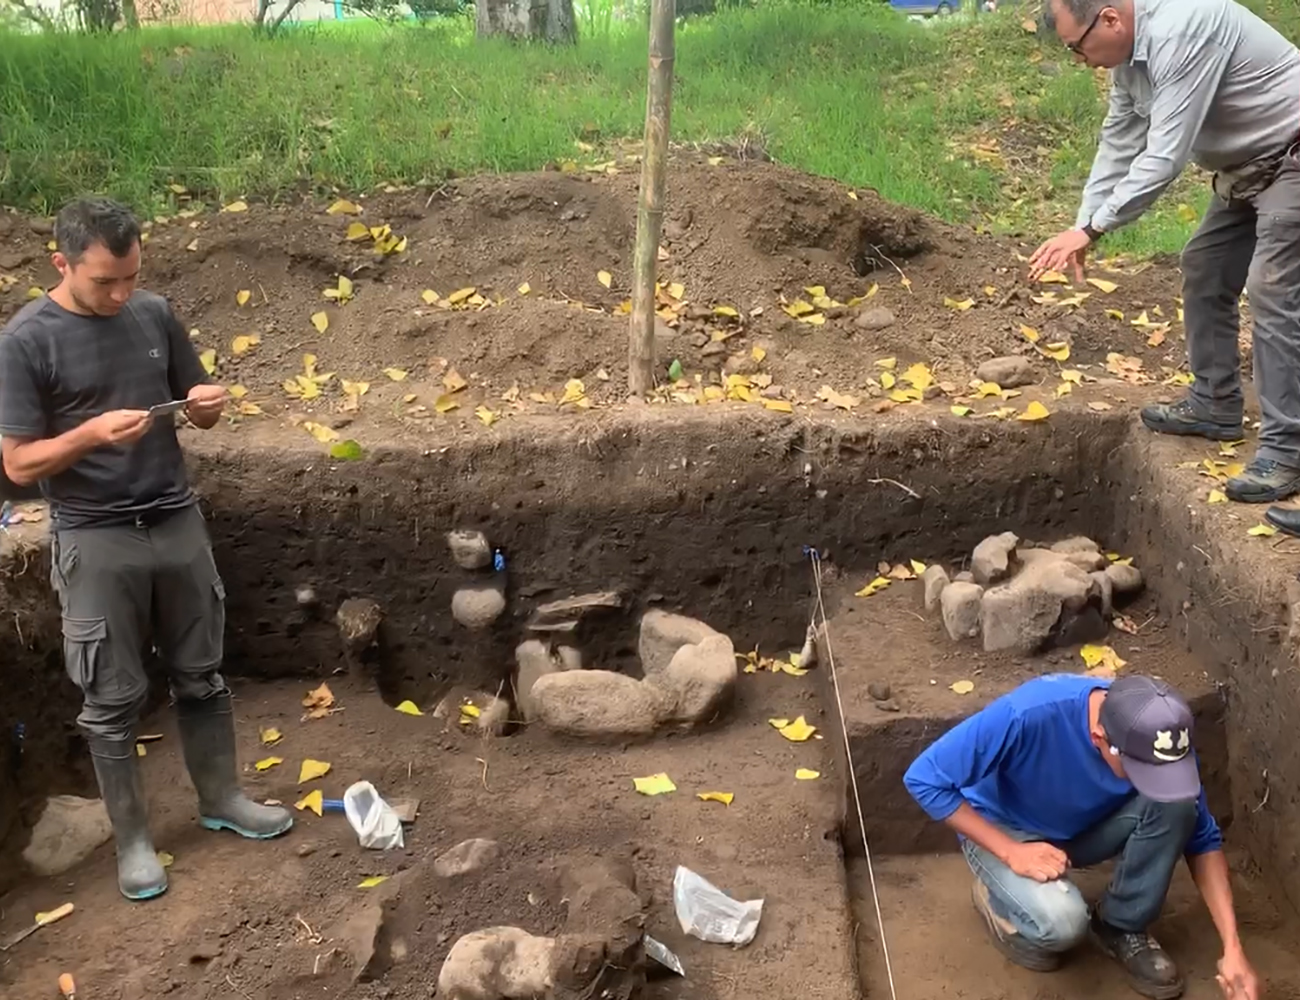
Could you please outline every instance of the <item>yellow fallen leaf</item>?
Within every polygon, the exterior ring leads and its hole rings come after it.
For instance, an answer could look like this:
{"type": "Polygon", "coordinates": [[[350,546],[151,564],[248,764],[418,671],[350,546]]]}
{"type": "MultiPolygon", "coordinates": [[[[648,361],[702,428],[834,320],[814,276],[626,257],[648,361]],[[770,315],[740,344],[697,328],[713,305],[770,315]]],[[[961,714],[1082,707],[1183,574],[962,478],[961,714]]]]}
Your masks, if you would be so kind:
{"type": "Polygon", "coordinates": [[[811,304],[801,299],[797,299],[792,302],[783,306],[782,309],[789,315],[797,319],[803,316],[813,313],[816,309],[811,304]]]}
{"type": "Polygon", "coordinates": [[[241,307],[247,304],[251,298],[251,291],[247,290],[238,290],[236,297],[237,305],[241,307]]]}
{"type": "Polygon", "coordinates": [[[475,416],[486,426],[492,426],[499,418],[501,415],[485,406],[481,405],[475,409],[475,416]]]}
{"type": "Polygon", "coordinates": [[[895,369],[896,365],[896,358],[888,357],[876,361],[875,366],[887,371],[891,371],[895,369]]]}
{"type": "Polygon", "coordinates": [[[322,334],[326,332],[329,326],[329,319],[327,314],[323,311],[315,312],[311,317],[311,322],[317,331],[322,334]]]}
{"type": "Polygon", "coordinates": [[[1275,535],[1278,529],[1270,525],[1262,523],[1248,529],[1247,534],[1251,536],[1260,537],[1267,537],[1275,535]]]}
{"type": "Polygon", "coordinates": [[[38,286],[30,286],[25,296],[30,300],[34,300],[42,297],[45,293],[44,289],[38,286]]]}
{"type": "Polygon", "coordinates": [[[454,306],[465,302],[472,296],[476,294],[476,287],[470,286],[453,291],[447,298],[448,303],[454,306]]]}
{"type": "Polygon", "coordinates": [[[396,711],[405,714],[415,716],[423,716],[422,712],[415,703],[409,700],[404,700],[394,707],[396,711]]]}
{"type": "Polygon", "coordinates": [[[517,288],[518,295],[525,296],[530,295],[531,287],[528,282],[522,282],[517,288]]]}
{"type": "Polygon", "coordinates": [[[240,356],[246,353],[260,343],[260,335],[256,334],[250,334],[248,335],[239,335],[233,338],[231,346],[232,353],[236,356],[240,356]]]}
{"type": "Polygon", "coordinates": [[[684,284],[677,282],[672,282],[667,287],[667,292],[670,298],[677,300],[683,299],[685,292],[684,284]]]}
{"type": "Polygon", "coordinates": [[[174,864],[175,858],[171,853],[164,851],[158,851],[156,854],[158,861],[163,868],[169,868],[174,864]]]}
{"type": "Polygon", "coordinates": [[[607,289],[611,287],[612,281],[612,275],[607,271],[602,270],[597,272],[597,280],[607,289]]]}
{"type": "Polygon", "coordinates": [[[357,888],[364,889],[368,889],[376,887],[387,880],[389,876],[380,875],[378,876],[370,876],[365,878],[357,884],[357,888]]]}
{"type": "Polygon", "coordinates": [[[869,597],[889,586],[891,582],[886,576],[877,576],[854,594],[855,596],[862,597],[869,597]]]}
{"type": "Polygon", "coordinates": [[[344,199],[339,199],[334,202],[326,209],[326,213],[332,215],[356,215],[361,214],[361,208],[351,201],[344,199]]]}
{"type": "Polygon", "coordinates": [[[734,799],[734,793],[717,791],[710,791],[697,793],[697,798],[702,801],[708,802],[710,801],[719,802],[725,805],[730,805],[734,799]]]}
{"type": "Polygon", "coordinates": [[[1023,421],[1036,421],[1045,419],[1050,415],[1050,411],[1041,403],[1037,401],[1031,401],[1026,408],[1024,412],[1018,415],[1017,419],[1023,421]]]}
{"type": "Polygon", "coordinates": [[[449,393],[455,393],[464,389],[468,386],[468,382],[459,373],[456,369],[451,368],[444,374],[443,381],[444,386],[449,393]]]}
{"type": "Polygon", "coordinates": [[[969,680],[959,680],[954,682],[950,685],[950,689],[955,693],[959,695],[963,695],[968,694],[974,691],[975,687],[974,683],[969,680]]]}
{"type": "Polygon", "coordinates": [[[805,768],[797,768],[795,774],[796,779],[805,781],[810,780],[817,780],[820,776],[820,772],[816,770],[805,768]]]}
{"type": "Polygon", "coordinates": [[[712,313],[718,316],[729,318],[739,318],[739,312],[733,307],[725,305],[718,305],[713,307],[712,313]]]}
{"type": "Polygon", "coordinates": [[[934,384],[933,374],[927,365],[921,363],[917,363],[908,367],[900,377],[904,381],[909,382],[915,389],[923,391],[934,384]]]}
{"type": "Polygon", "coordinates": [[[315,422],[305,421],[302,425],[314,438],[322,443],[328,443],[338,440],[339,436],[338,432],[327,426],[315,422]]]}
{"type": "Polygon", "coordinates": [[[805,324],[817,326],[824,325],[826,321],[826,316],[821,313],[815,313],[798,317],[798,321],[805,324]]]}
{"type": "Polygon", "coordinates": [[[460,714],[470,719],[476,719],[481,717],[481,711],[477,706],[467,702],[460,705],[460,714]]]}
{"type": "Polygon", "coordinates": [[[1023,324],[1020,324],[1020,333],[1029,343],[1037,343],[1040,338],[1040,334],[1038,330],[1023,324]]]}
{"type": "Polygon", "coordinates": [[[950,411],[954,416],[961,417],[967,416],[972,412],[972,408],[964,405],[955,404],[950,407],[950,411]]]}
{"type": "Polygon", "coordinates": [[[213,349],[206,349],[200,352],[199,357],[200,362],[205,371],[210,375],[214,374],[216,367],[216,351],[213,349]]]}
{"type": "Polygon", "coordinates": [[[1125,666],[1127,661],[1120,658],[1114,649],[1108,645],[1086,644],[1080,648],[1080,654],[1089,672],[1116,672],[1125,666]]]}
{"type": "Polygon", "coordinates": [[[295,803],[295,809],[300,810],[309,810],[315,813],[319,817],[323,815],[323,793],[319,788],[311,792],[295,803]]]}
{"type": "Polygon", "coordinates": [[[767,355],[767,351],[763,348],[759,346],[754,346],[751,351],[751,356],[756,363],[761,363],[767,355]]]}
{"type": "Polygon", "coordinates": [[[358,221],[351,222],[346,231],[345,238],[349,241],[356,241],[374,237],[371,231],[372,230],[363,223],[358,221]]]}
{"type": "Polygon", "coordinates": [[[330,771],[331,763],[308,758],[302,762],[300,770],[299,784],[322,777],[330,771]]]}
{"type": "Polygon", "coordinates": [[[1038,351],[1045,356],[1059,362],[1063,362],[1069,359],[1070,355],[1070,348],[1068,343],[1062,342],[1057,342],[1044,345],[1036,345],[1038,351]]]}
{"type": "Polygon", "coordinates": [[[634,778],[634,787],[637,792],[644,795],[651,796],[669,793],[676,791],[677,787],[666,773],[659,773],[648,777],[634,778]]]}
{"type": "Polygon", "coordinates": [[[565,385],[565,391],[558,401],[559,405],[572,404],[581,404],[585,399],[585,386],[582,380],[574,378],[567,381],[565,385]]]}
{"type": "Polygon", "coordinates": [[[257,771],[265,771],[284,762],[282,757],[271,756],[260,760],[255,763],[255,767],[257,771]]]}
{"type": "Polygon", "coordinates": [[[1043,273],[1037,280],[1041,283],[1053,283],[1068,284],[1069,282],[1065,275],[1057,271],[1049,270],[1043,273]]]}
{"type": "Polygon", "coordinates": [[[434,403],[434,408],[437,413],[442,414],[449,412],[458,408],[459,404],[451,394],[443,394],[438,396],[434,403]]]}
{"type": "Polygon", "coordinates": [[[279,742],[283,737],[281,731],[276,727],[268,727],[260,731],[260,737],[261,741],[264,745],[271,746],[279,742]]]}
{"type": "Polygon", "coordinates": [[[334,705],[335,699],[327,683],[323,683],[316,688],[308,692],[302,700],[302,705],[306,708],[316,710],[328,710],[334,705]]]}
{"type": "Polygon", "coordinates": [[[975,398],[978,399],[994,396],[1001,398],[1003,394],[1003,390],[997,383],[991,382],[980,382],[975,387],[975,398]]]}
{"type": "Polygon", "coordinates": [[[147,749],[145,745],[141,743],[135,743],[135,749],[137,757],[145,757],[147,754],[147,749]]]}
{"type": "Polygon", "coordinates": [[[392,381],[402,381],[410,374],[405,370],[394,367],[388,367],[383,369],[383,373],[392,381]]]}
{"type": "Polygon", "coordinates": [[[1098,289],[1104,293],[1110,294],[1116,291],[1118,287],[1116,283],[1103,279],[1094,277],[1086,278],[1087,283],[1098,289]]]}
{"type": "Polygon", "coordinates": [[[881,386],[887,390],[894,388],[897,381],[896,377],[891,371],[882,371],[880,378],[881,386]]]}
{"type": "Polygon", "coordinates": [[[960,301],[945,296],[943,301],[945,306],[956,311],[966,311],[973,307],[975,303],[973,299],[969,298],[960,301]]]}
{"type": "Polygon", "coordinates": [[[1059,372],[1060,378],[1064,382],[1080,385],[1083,377],[1080,371],[1073,369],[1064,369],[1059,372]]]}
{"type": "Polygon", "coordinates": [[[927,569],[927,565],[920,561],[913,559],[908,561],[911,569],[914,574],[919,577],[925,573],[927,569]]]}
{"type": "Polygon", "coordinates": [[[1207,503],[1223,503],[1228,501],[1228,498],[1225,493],[1217,489],[1210,489],[1207,499],[1207,503]]]}
{"type": "Polygon", "coordinates": [[[804,742],[813,736],[816,731],[816,727],[809,724],[803,715],[783,726],[778,728],[778,732],[786,739],[793,742],[804,742]]]}
{"type": "Polygon", "coordinates": [[[238,200],[228,204],[223,207],[222,211],[229,213],[239,213],[246,212],[249,206],[244,200],[238,200]]]}

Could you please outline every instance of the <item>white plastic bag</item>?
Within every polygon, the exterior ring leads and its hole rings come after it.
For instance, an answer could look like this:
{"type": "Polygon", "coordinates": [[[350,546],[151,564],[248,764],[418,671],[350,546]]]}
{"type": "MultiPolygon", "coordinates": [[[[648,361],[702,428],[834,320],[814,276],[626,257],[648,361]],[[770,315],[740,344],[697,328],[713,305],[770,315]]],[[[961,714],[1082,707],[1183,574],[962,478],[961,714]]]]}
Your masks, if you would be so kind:
{"type": "Polygon", "coordinates": [[[382,798],[370,782],[360,781],[349,787],[343,795],[344,811],[351,826],[357,834],[362,847],[383,850],[404,846],[402,825],[399,816],[382,798]]]}
{"type": "Polygon", "coordinates": [[[763,900],[741,902],[734,900],[698,874],[682,866],[677,866],[673,887],[675,911],[683,932],[708,942],[732,944],[738,946],[750,943],[755,936],[761,916],[763,900]]]}

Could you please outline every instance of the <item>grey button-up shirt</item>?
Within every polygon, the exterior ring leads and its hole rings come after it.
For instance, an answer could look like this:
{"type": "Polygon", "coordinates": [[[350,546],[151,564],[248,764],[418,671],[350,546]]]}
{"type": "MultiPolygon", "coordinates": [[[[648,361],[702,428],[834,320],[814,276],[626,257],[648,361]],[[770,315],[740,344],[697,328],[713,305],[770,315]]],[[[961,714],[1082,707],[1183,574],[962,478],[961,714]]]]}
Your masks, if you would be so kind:
{"type": "Polygon", "coordinates": [[[1280,151],[1300,135],[1300,51],[1273,27],[1233,0],[1135,0],[1135,38],[1131,61],[1112,70],[1109,108],[1076,223],[1108,232],[1138,219],[1191,160],[1211,171],[1228,170],[1280,151]]]}

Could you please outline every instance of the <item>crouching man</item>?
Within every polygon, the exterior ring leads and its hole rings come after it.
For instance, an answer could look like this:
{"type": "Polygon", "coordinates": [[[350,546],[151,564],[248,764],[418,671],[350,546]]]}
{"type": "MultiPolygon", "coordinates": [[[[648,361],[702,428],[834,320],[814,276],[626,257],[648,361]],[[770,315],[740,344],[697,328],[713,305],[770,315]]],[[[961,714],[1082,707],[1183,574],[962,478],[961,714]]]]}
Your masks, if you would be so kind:
{"type": "Polygon", "coordinates": [[[1114,681],[1088,676],[1054,675],[1033,679],[995,701],[939,738],[912,763],[903,779],[910,793],[931,817],[955,829],[974,875],[973,900],[994,946],[1012,962],[1035,971],[1050,971],[1089,933],[1105,953],[1120,963],[1136,991],[1155,1000],[1172,1000],[1185,986],[1175,965],[1147,930],[1162,911],[1177,862],[1184,857],[1223,942],[1218,981],[1229,1000],[1257,1000],[1257,978],[1240,944],[1220,830],[1208,810],[1192,748],[1193,716],[1186,702],[1166,684],[1133,674],[1114,681]],[[1117,860],[1108,889],[1093,911],[1067,877],[1070,869],[1090,867],[1112,858],[1117,860]]]}
{"type": "Polygon", "coordinates": [[[135,731],[148,689],[142,656],[152,643],[167,666],[188,770],[198,794],[201,825],[212,830],[226,829],[257,839],[286,833],[293,821],[287,810],[254,804],[239,789],[231,698],[220,671],[223,654],[224,593],[201,512],[189,483],[172,415],[150,417],[150,406],[183,398],[189,421],[205,430],[218,422],[227,393],[210,382],[183,328],[164,299],[136,289],[141,257],[140,228],[128,209],[105,199],[84,199],[65,206],[56,220],[54,263],[63,281],[46,296],[27,304],[0,332],[0,444],[5,472],[16,485],[39,483],[52,511],[52,584],[60,597],[67,672],[84,696],[78,721],[87,736],[97,779],[115,834],[120,891],[130,900],[149,899],[166,891],[167,877],[154,852],[135,747],[135,731]]]}

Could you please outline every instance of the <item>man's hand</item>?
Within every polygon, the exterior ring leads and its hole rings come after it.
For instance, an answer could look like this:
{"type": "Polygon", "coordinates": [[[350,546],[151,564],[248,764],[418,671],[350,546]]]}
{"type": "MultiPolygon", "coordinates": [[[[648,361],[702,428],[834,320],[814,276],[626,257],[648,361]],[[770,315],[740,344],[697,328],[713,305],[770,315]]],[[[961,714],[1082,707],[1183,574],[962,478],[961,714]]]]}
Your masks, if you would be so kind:
{"type": "Polygon", "coordinates": [[[96,447],[103,446],[127,445],[138,441],[152,427],[152,421],[147,410],[122,409],[107,412],[89,420],[87,426],[96,447]]]}
{"type": "Polygon", "coordinates": [[[1226,950],[1217,967],[1217,980],[1226,1000],[1258,1000],[1260,993],[1257,976],[1239,944],[1226,950]]]}
{"type": "Polygon", "coordinates": [[[1065,874],[1069,864],[1067,854],[1047,842],[1028,842],[1016,844],[1007,851],[1006,864],[1015,874],[1042,882],[1047,882],[1060,878],[1065,874]]]}
{"type": "Polygon", "coordinates": [[[193,387],[187,395],[186,413],[191,422],[202,429],[213,426],[219,417],[227,401],[227,391],[223,386],[208,384],[200,384],[193,387]]]}
{"type": "Polygon", "coordinates": [[[1058,234],[1038,247],[1030,259],[1030,279],[1036,280],[1047,271],[1064,272],[1068,266],[1072,267],[1076,284],[1082,284],[1085,278],[1084,265],[1087,251],[1092,242],[1089,236],[1080,229],[1071,229],[1058,234]]]}

